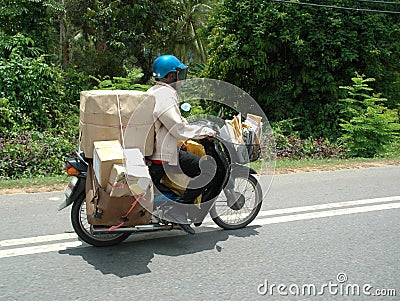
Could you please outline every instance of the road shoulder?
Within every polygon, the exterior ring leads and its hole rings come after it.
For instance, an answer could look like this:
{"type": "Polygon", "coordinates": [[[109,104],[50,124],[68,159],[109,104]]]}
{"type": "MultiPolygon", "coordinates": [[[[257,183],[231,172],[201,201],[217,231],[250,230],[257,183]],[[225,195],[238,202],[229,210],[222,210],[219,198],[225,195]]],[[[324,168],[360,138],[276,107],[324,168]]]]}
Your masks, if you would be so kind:
{"type": "MultiPolygon", "coordinates": [[[[275,175],[284,174],[302,173],[313,172],[322,172],[342,170],[351,169],[356,169],[373,168],[395,166],[400,166],[400,158],[396,159],[389,159],[375,160],[370,162],[366,161],[362,161],[358,162],[344,160],[340,163],[331,164],[325,163],[311,163],[305,166],[300,167],[296,166],[297,167],[278,166],[275,170],[275,175]]],[[[63,191],[68,183],[68,178],[65,183],[41,186],[33,186],[10,188],[0,188],[0,195],[23,193],[35,193],[46,192],[63,191]]]]}

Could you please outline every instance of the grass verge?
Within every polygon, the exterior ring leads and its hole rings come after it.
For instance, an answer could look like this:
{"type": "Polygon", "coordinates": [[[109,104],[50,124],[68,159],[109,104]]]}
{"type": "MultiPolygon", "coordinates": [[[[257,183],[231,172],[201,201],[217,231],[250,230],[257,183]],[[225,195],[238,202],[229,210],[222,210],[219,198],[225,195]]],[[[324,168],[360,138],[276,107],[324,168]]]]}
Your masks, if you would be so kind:
{"type": "Polygon", "coordinates": [[[369,168],[373,167],[394,166],[400,166],[400,157],[398,158],[375,158],[369,159],[363,158],[341,159],[314,159],[292,160],[277,160],[275,173],[280,174],[300,172],[327,171],[331,171],[345,169],[350,169],[369,168]]]}
{"type": "Polygon", "coordinates": [[[29,179],[7,180],[0,180],[0,194],[15,193],[26,193],[37,192],[58,191],[64,189],[70,180],[70,176],[64,176],[41,177],[33,178],[29,179]]]}

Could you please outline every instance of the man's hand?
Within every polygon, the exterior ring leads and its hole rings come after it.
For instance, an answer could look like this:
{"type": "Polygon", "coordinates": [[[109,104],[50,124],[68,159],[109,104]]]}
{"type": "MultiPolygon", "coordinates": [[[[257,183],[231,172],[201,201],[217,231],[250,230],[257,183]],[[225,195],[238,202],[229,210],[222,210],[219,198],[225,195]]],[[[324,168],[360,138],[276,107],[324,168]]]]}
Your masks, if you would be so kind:
{"type": "Polygon", "coordinates": [[[211,135],[209,134],[207,138],[210,142],[211,141],[215,138],[217,133],[215,132],[217,131],[212,131],[211,135]]]}

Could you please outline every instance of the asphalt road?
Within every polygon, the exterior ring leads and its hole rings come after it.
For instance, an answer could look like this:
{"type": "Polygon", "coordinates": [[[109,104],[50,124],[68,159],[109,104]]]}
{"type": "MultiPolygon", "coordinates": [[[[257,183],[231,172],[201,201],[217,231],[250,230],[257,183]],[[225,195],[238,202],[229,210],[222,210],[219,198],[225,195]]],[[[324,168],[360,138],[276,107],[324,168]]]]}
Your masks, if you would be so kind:
{"type": "Polygon", "coordinates": [[[0,195],[0,300],[216,300],[400,300],[400,167],[387,167],[344,171],[305,173],[276,176],[258,218],[247,228],[235,231],[222,231],[211,225],[195,229],[199,232],[194,236],[185,235],[180,231],[132,237],[121,245],[105,248],[90,247],[77,240],[69,220],[69,209],[57,213],[57,207],[64,197],[62,192],[52,193],[0,195]]]}

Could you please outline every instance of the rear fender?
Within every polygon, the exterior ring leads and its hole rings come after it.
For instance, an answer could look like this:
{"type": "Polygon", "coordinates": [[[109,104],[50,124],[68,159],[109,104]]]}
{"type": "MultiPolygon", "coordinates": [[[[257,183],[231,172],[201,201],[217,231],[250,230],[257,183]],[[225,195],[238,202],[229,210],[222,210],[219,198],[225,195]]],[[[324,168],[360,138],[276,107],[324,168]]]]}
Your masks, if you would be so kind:
{"type": "Polygon", "coordinates": [[[232,164],[231,166],[231,170],[232,174],[237,173],[254,174],[252,175],[257,174],[257,170],[256,172],[254,169],[247,166],[245,166],[237,164],[232,164]]]}
{"type": "Polygon", "coordinates": [[[86,193],[86,177],[79,177],[78,175],[78,180],[74,187],[73,188],[72,192],[69,197],[67,195],[64,202],[59,205],[58,211],[62,210],[67,207],[71,205],[74,202],[79,199],[81,195],[86,193]]]}

